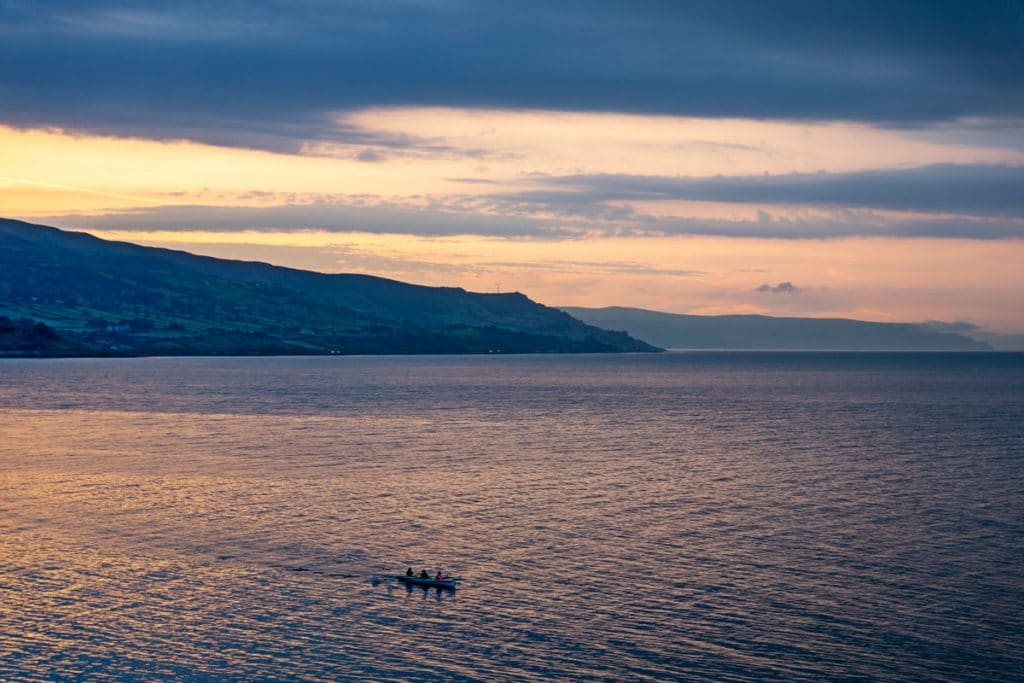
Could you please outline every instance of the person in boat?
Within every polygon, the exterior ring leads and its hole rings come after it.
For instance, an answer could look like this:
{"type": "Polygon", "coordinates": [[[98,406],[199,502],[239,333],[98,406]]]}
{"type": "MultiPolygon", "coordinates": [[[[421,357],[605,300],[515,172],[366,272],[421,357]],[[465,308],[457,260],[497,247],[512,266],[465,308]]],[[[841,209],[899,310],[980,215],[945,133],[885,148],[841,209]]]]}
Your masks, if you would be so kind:
{"type": "Polygon", "coordinates": [[[428,573],[427,573],[426,569],[423,569],[420,574],[420,578],[424,579],[428,579],[430,578],[428,573]]]}
{"type": "Polygon", "coordinates": [[[412,567],[409,567],[406,572],[405,575],[408,577],[412,577],[414,574],[412,567]]]}
{"type": "Polygon", "coordinates": [[[440,571],[436,574],[435,580],[440,581],[444,580],[444,576],[442,572],[440,571]]]}

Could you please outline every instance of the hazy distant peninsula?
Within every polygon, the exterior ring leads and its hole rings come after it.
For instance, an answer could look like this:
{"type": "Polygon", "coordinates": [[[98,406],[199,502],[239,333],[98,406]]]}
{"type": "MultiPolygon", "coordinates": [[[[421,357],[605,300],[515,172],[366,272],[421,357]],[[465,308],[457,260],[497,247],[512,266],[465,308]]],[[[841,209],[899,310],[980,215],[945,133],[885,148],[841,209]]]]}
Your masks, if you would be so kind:
{"type": "Polygon", "coordinates": [[[665,313],[641,309],[618,307],[596,308],[562,307],[564,311],[589,324],[622,331],[655,345],[672,349],[777,350],[923,351],[991,351],[990,345],[961,334],[943,331],[927,324],[901,323],[880,323],[843,319],[788,318],[751,315],[702,316],[665,313]]]}
{"type": "Polygon", "coordinates": [[[307,354],[625,352],[661,350],[620,332],[611,332],[580,322],[564,312],[533,302],[521,293],[479,294],[460,289],[419,286],[366,275],[317,273],[259,263],[210,258],[177,251],[103,240],[87,234],[0,218],[0,356],[254,355],[307,354]]]}

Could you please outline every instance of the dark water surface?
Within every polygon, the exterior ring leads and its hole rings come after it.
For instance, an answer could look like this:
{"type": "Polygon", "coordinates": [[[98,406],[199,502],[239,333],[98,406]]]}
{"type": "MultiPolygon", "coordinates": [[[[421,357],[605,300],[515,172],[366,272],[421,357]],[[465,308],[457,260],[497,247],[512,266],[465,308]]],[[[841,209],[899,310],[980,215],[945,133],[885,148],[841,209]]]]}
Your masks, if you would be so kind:
{"type": "Polygon", "coordinates": [[[0,361],[0,680],[697,680],[1024,681],[1024,354],[778,354],[678,353],[628,356],[580,356],[0,361]],[[448,569],[465,579],[455,594],[370,583],[370,577],[411,566],[448,569]]]}

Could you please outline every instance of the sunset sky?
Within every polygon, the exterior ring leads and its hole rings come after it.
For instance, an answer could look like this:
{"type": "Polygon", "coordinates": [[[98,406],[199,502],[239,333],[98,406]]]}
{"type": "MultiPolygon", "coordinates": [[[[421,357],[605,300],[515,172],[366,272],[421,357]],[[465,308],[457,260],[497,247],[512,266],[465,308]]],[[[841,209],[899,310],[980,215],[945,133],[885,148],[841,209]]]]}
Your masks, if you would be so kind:
{"type": "Polygon", "coordinates": [[[969,321],[996,332],[1024,333],[1024,7],[1022,1],[542,2],[410,1],[152,2],[0,0],[0,215],[135,242],[330,272],[355,272],[479,291],[520,291],[545,305],[632,306],[681,313],[755,313],[893,321],[969,321]]]}

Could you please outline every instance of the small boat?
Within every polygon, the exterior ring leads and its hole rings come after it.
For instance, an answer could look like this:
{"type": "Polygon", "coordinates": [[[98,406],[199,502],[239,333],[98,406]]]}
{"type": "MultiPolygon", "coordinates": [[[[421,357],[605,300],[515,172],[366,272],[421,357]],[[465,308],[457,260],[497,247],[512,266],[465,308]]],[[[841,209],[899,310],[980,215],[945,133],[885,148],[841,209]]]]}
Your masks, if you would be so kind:
{"type": "Polygon", "coordinates": [[[417,575],[410,576],[404,575],[395,575],[390,577],[408,584],[426,587],[432,587],[445,588],[455,590],[458,579],[453,577],[447,577],[443,579],[429,578],[423,578],[417,575]]]}

